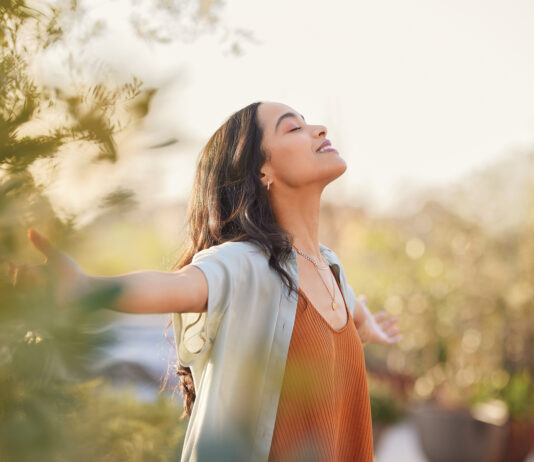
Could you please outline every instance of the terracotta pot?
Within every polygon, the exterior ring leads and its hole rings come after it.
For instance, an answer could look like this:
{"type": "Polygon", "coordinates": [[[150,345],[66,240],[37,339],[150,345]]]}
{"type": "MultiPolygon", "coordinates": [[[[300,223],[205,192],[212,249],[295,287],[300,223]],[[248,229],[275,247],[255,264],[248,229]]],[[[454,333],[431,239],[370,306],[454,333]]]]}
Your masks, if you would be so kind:
{"type": "Polygon", "coordinates": [[[534,420],[524,421],[510,420],[508,423],[508,429],[505,443],[501,457],[499,458],[499,462],[524,462],[534,447],[534,420]]]}
{"type": "Polygon", "coordinates": [[[414,405],[410,412],[413,416],[418,436],[423,452],[430,462],[496,462],[502,454],[506,440],[508,427],[506,425],[498,426],[475,419],[467,409],[444,409],[433,402],[414,405]]]}

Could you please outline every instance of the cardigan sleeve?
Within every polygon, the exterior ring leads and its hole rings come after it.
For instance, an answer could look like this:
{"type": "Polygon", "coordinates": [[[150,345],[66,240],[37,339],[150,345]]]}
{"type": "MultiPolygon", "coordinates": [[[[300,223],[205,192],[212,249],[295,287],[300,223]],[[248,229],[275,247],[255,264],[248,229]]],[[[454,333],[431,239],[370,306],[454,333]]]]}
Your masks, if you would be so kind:
{"type": "Polygon", "coordinates": [[[239,269],[239,263],[242,253],[240,247],[232,244],[238,243],[226,243],[205,249],[195,254],[190,264],[195,266],[201,270],[205,277],[208,285],[208,292],[207,311],[200,313],[173,313],[173,321],[178,358],[181,364],[189,366],[199,358],[205,357],[214,341],[222,319],[228,308],[231,304],[238,278],[240,278],[239,269]]]}
{"type": "Polygon", "coordinates": [[[354,311],[356,300],[357,300],[353,289],[350,284],[346,283],[347,292],[346,301],[350,312],[352,317],[354,315],[354,311]]]}
{"type": "Polygon", "coordinates": [[[353,289],[349,283],[347,279],[345,271],[343,266],[336,255],[336,261],[339,266],[339,270],[340,282],[344,290],[345,299],[350,312],[352,317],[354,315],[354,310],[357,299],[353,289]]]}

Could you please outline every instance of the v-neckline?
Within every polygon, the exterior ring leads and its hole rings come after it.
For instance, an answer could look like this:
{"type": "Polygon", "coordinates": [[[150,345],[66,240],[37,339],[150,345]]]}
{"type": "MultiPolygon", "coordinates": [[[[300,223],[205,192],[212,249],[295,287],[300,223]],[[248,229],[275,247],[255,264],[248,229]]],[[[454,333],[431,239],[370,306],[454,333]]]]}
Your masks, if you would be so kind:
{"type": "Polygon", "coordinates": [[[339,329],[335,329],[326,319],[319,311],[311,301],[304,291],[299,287],[299,291],[305,299],[308,305],[310,305],[312,308],[320,317],[330,330],[337,334],[339,334],[346,330],[351,320],[351,316],[347,306],[343,292],[331,266],[329,264],[329,268],[333,274],[335,280],[343,299],[343,304],[345,308],[345,311],[347,315],[347,320],[344,326],[339,329]]]}

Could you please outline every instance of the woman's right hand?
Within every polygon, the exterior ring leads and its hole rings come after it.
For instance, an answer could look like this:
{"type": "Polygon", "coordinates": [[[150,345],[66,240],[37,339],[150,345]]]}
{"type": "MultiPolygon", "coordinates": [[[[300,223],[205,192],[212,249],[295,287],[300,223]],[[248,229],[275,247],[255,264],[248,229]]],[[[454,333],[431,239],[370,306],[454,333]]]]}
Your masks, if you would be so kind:
{"type": "Polygon", "coordinates": [[[88,277],[71,257],[55,248],[44,236],[33,229],[28,229],[28,238],[35,248],[43,254],[46,258],[42,264],[36,265],[26,265],[16,266],[11,263],[9,263],[13,279],[13,285],[22,289],[27,289],[45,287],[51,283],[55,300],[58,306],[63,306],[76,298],[87,287],[88,281],[88,277]]]}

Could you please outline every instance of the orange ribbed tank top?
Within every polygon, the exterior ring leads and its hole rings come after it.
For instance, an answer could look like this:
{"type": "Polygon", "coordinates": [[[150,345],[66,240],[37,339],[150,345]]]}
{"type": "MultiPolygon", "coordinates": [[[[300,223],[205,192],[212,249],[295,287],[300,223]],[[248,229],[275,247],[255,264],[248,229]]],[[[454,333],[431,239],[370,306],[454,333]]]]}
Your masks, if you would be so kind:
{"type": "Polygon", "coordinates": [[[373,442],[371,412],[363,349],[356,327],[344,300],[344,305],[348,315],[348,323],[339,330],[335,330],[314,307],[304,293],[299,289],[296,317],[289,348],[268,462],[324,461],[333,462],[373,462],[373,442]]]}

